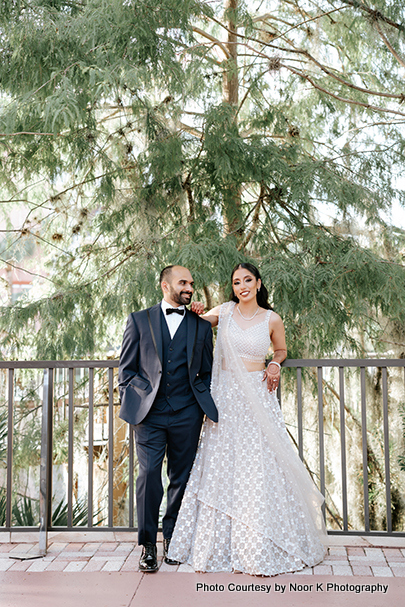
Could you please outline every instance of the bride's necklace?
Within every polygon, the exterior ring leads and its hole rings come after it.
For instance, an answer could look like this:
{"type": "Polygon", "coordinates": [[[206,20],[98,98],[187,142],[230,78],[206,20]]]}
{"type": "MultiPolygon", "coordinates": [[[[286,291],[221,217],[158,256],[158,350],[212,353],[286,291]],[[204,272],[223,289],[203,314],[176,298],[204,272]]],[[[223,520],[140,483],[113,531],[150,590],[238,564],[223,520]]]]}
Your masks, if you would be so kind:
{"type": "Polygon", "coordinates": [[[252,316],[248,318],[243,315],[240,310],[239,306],[237,306],[237,309],[240,315],[245,321],[249,321],[253,319],[258,313],[260,309],[260,307],[258,307],[256,311],[252,316]]]}

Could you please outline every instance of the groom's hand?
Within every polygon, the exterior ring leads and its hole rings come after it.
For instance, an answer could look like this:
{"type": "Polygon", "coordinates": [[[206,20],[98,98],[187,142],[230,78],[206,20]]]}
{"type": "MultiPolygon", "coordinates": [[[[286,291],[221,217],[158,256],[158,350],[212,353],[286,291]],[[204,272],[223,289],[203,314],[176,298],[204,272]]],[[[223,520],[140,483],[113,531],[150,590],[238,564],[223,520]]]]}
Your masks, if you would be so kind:
{"type": "Polygon", "coordinates": [[[202,302],[196,301],[191,303],[191,311],[199,315],[203,314],[204,312],[204,305],[202,302]]]}

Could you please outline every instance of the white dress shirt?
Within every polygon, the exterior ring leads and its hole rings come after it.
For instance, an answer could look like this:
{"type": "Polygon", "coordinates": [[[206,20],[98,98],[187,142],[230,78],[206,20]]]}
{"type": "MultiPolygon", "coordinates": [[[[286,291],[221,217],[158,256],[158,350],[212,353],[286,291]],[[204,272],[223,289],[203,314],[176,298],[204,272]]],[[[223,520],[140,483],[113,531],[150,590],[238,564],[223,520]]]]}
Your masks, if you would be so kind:
{"type": "MultiPolygon", "coordinates": [[[[161,308],[164,316],[166,320],[169,331],[172,340],[185,315],[186,311],[182,316],[176,313],[173,313],[169,315],[166,314],[166,309],[175,307],[170,304],[163,299],[161,303],[161,308]]],[[[186,306],[182,305],[177,308],[185,310],[186,306]]]]}

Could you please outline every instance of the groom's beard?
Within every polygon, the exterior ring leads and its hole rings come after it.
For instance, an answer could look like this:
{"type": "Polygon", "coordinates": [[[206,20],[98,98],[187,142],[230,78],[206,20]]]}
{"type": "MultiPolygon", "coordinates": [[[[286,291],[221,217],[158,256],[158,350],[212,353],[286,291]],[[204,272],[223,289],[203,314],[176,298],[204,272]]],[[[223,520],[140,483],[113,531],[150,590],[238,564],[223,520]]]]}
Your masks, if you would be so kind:
{"type": "Polygon", "coordinates": [[[192,297],[192,293],[184,291],[182,291],[179,293],[171,290],[170,295],[171,298],[173,302],[177,303],[179,305],[188,305],[190,302],[192,297]]]}

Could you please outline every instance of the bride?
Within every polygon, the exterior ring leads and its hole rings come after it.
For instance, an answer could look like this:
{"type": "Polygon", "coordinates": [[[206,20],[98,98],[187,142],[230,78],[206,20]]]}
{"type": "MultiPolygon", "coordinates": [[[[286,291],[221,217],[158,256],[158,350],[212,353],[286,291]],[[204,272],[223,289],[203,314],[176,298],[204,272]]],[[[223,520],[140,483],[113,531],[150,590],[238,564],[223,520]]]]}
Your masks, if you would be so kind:
{"type": "Polygon", "coordinates": [[[283,321],[268,305],[268,295],[256,267],[247,262],[234,267],[231,278],[233,293],[232,300],[213,309],[204,316],[218,331],[214,360],[211,391],[219,412],[218,424],[207,419],[204,424],[200,444],[184,496],[168,552],[168,559],[190,564],[195,571],[216,572],[233,571],[269,576],[297,570],[320,563],[325,554],[326,535],[321,508],[323,499],[289,441],[275,392],[280,379],[280,363],[287,357],[283,321]],[[274,358],[265,369],[264,360],[272,341],[274,358]]]}

